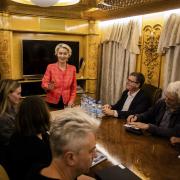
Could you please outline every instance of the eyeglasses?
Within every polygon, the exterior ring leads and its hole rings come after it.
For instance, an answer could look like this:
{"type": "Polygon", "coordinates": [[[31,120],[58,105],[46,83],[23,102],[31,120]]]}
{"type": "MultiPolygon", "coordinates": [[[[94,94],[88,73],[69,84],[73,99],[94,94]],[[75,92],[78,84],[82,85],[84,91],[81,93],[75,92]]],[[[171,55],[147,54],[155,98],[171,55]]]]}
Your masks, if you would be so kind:
{"type": "Polygon", "coordinates": [[[127,81],[131,83],[138,83],[140,82],[134,81],[128,78],[127,81]]]}

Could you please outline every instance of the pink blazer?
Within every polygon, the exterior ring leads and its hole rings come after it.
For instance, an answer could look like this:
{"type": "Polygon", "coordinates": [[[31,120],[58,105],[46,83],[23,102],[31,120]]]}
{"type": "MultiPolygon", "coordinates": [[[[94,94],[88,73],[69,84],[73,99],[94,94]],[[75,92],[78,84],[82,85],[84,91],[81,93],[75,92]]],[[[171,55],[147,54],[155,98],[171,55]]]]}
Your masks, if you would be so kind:
{"type": "Polygon", "coordinates": [[[76,88],[77,84],[76,79],[76,70],[75,66],[74,66],[67,64],[67,67],[65,71],[63,71],[58,67],[58,63],[53,63],[55,64],[49,64],[47,67],[46,71],[42,80],[42,88],[48,88],[49,81],[50,83],[52,80],[55,84],[55,88],[52,90],[47,91],[46,97],[46,101],[53,104],[57,104],[58,103],[61,96],[62,96],[63,102],[66,106],[69,102],[73,102],[72,103],[75,101],[76,93],[76,88]]]}

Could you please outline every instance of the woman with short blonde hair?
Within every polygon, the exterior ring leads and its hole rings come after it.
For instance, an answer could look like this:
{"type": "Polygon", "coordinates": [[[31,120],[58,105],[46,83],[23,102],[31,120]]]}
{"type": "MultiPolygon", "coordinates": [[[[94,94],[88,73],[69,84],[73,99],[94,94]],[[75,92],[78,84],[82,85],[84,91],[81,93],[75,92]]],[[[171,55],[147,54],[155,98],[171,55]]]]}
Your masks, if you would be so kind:
{"type": "Polygon", "coordinates": [[[74,103],[76,96],[76,88],[77,84],[76,79],[76,67],[68,64],[68,60],[72,54],[72,50],[69,45],[63,43],[59,43],[55,48],[55,54],[57,57],[57,62],[52,64],[48,64],[46,71],[42,80],[42,87],[46,92],[46,101],[49,105],[51,107],[54,109],[64,109],[64,106],[68,106],[70,107],[74,105],[74,103]]]}

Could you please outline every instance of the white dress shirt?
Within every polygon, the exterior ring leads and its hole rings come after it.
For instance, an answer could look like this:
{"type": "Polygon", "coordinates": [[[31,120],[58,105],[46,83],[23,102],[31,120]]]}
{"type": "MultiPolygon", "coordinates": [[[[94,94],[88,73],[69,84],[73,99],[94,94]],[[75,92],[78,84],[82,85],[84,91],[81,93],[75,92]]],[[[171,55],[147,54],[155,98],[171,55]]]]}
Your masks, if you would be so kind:
{"type": "MultiPolygon", "coordinates": [[[[129,93],[131,92],[128,92],[128,96],[125,102],[124,103],[124,104],[121,111],[128,111],[131,104],[133,100],[137,94],[140,90],[139,88],[139,90],[131,94],[129,93]]],[[[118,113],[115,109],[114,112],[114,117],[118,117],[118,113]]]]}

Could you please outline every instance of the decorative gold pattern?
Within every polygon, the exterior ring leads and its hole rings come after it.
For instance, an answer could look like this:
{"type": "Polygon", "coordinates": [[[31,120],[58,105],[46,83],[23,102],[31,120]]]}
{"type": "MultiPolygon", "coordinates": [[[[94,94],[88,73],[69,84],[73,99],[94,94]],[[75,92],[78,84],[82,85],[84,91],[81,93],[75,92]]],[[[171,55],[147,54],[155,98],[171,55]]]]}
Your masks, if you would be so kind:
{"type": "Polygon", "coordinates": [[[11,61],[9,61],[10,57],[10,55],[9,50],[10,52],[9,45],[9,41],[8,36],[9,38],[9,32],[5,31],[0,31],[0,53],[1,51],[0,56],[0,70],[1,78],[11,78],[12,72],[11,65],[11,61]]]}
{"type": "Polygon", "coordinates": [[[48,8],[22,4],[14,2],[11,0],[1,0],[0,3],[0,10],[1,12],[5,12],[11,14],[16,14],[29,15],[47,17],[69,18],[74,19],[74,18],[78,19],[101,20],[132,16],[137,15],[144,14],[152,12],[162,11],[176,8],[180,7],[180,1],[176,0],[168,0],[170,1],[164,0],[81,0],[78,4],[71,6],[64,6],[62,7],[52,6],[48,8]]]}
{"type": "Polygon", "coordinates": [[[139,5],[144,5],[142,4],[148,3],[153,1],[155,0],[105,0],[103,1],[101,0],[98,5],[98,8],[105,10],[116,10],[121,8],[125,8],[139,5]]]}
{"type": "MultiPolygon", "coordinates": [[[[99,36],[97,35],[89,35],[88,38],[88,58],[86,70],[88,72],[86,72],[90,78],[92,78],[96,79],[97,75],[97,67],[98,51],[98,47],[100,40],[99,36]]],[[[93,92],[93,94],[96,90],[96,80],[89,80],[87,85],[88,89],[87,88],[88,92],[93,92]]]]}
{"type": "Polygon", "coordinates": [[[158,45],[161,29],[162,28],[161,25],[157,24],[153,26],[153,27],[149,25],[145,26],[143,30],[143,42],[144,40],[143,47],[144,55],[145,55],[143,64],[145,65],[146,69],[146,79],[147,83],[151,84],[152,82],[153,77],[155,74],[155,68],[159,67],[160,65],[159,56],[157,52],[158,45]]]}

